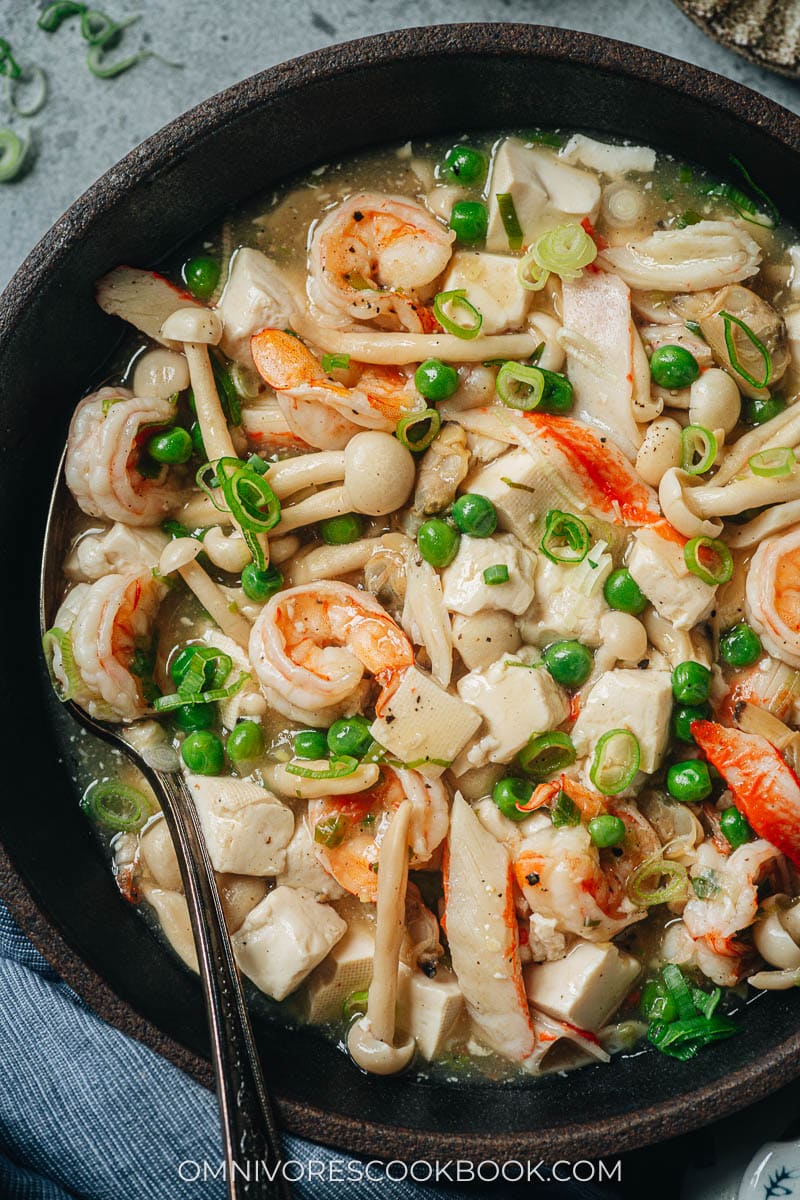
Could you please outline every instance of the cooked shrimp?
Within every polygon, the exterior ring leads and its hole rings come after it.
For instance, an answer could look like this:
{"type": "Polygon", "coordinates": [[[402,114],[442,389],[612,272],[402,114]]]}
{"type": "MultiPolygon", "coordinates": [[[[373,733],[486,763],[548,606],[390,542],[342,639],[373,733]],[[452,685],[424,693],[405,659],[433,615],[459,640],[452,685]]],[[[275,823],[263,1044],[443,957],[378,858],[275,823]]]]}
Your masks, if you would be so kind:
{"type": "Polygon", "coordinates": [[[319,361],[297,337],[280,330],[265,329],[252,337],[251,346],[253,358],[260,375],[276,391],[280,409],[292,434],[308,444],[321,449],[340,449],[362,428],[393,432],[399,420],[420,405],[408,375],[396,367],[368,366],[357,368],[358,380],[352,388],[336,382],[325,374],[319,361]]]}
{"type": "Polygon", "coordinates": [[[703,899],[693,894],[684,908],[683,919],[690,936],[695,939],[703,937],[715,953],[726,954],[730,949],[730,940],[739,932],[750,926],[756,918],[758,907],[757,885],[766,867],[780,857],[778,850],[762,838],[741,846],[727,857],[707,841],[699,847],[691,872],[693,879],[701,876],[711,883],[710,895],[703,899]]]}
{"type": "Polygon", "coordinates": [[[146,707],[140,681],[130,670],[132,657],[141,642],[149,639],[156,612],[166,590],[165,585],[147,571],[108,575],[90,585],[81,585],[74,590],[75,603],[71,605],[69,596],[56,619],[68,628],[75,666],[87,693],[75,697],[92,715],[116,721],[133,720],[145,715],[146,707]]]}
{"type": "Polygon", "coordinates": [[[761,544],[751,560],[746,585],[747,610],[750,621],[759,634],[766,649],[778,658],[795,668],[800,668],[800,526],[782,536],[768,539],[761,544]]]}
{"type": "Polygon", "coordinates": [[[136,398],[127,389],[105,387],[85,398],[77,407],[70,425],[65,463],[65,479],[80,508],[87,514],[130,525],[157,525],[174,504],[178,493],[165,465],[153,479],[140,474],[137,468],[143,441],[153,428],[171,423],[175,416],[174,406],[168,401],[154,398],[136,398]]]}
{"type": "Polygon", "coordinates": [[[314,711],[318,718],[315,723],[352,698],[367,671],[385,690],[395,683],[399,674],[413,663],[413,649],[407,637],[376,600],[348,584],[323,581],[291,588],[276,594],[265,606],[254,625],[250,640],[250,657],[267,699],[278,711],[291,716],[291,707],[314,711]]]}
{"type": "Polygon", "coordinates": [[[323,867],[341,886],[364,902],[374,902],[377,897],[377,875],[382,840],[393,814],[406,798],[411,804],[409,834],[410,868],[419,867],[428,861],[447,834],[449,817],[447,793],[440,780],[425,779],[418,771],[384,767],[380,781],[370,790],[345,797],[329,797],[309,801],[308,818],[316,855],[323,867]]]}
{"type": "Polygon", "coordinates": [[[371,321],[379,319],[382,327],[397,328],[417,333],[430,331],[433,326],[428,310],[419,304],[412,292],[429,284],[447,267],[455,234],[413,200],[364,192],[349,198],[326,215],[315,229],[310,245],[309,298],[319,310],[342,323],[351,320],[371,321]]]}

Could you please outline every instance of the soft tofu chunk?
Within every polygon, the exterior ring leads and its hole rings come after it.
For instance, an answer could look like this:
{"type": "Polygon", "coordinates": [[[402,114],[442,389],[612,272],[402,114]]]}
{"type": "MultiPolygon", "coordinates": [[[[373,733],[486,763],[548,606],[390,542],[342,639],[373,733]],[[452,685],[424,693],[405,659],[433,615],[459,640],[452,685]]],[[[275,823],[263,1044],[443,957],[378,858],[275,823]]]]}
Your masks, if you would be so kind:
{"type": "Polygon", "coordinates": [[[372,979],[374,955],[374,932],[365,923],[353,923],[310,976],[306,985],[308,1002],[307,1015],[309,1022],[317,1024],[337,1020],[342,1016],[342,1004],[352,992],[367,990],[372,979]]]}
{"type": "Polygon", "coordinates": [[[565,695],[542,665],[530,665],[517,655],[508,655],[493,663],[488,669],[471,672],[460,680],[457,686],[459,696],[479,712],[485,724],[481,735],[466,752],[466,760],[470,767],[482,766],[487,762],[504,763],[510,761],[527,742],[531,734],[553,730],[567,718],[569,707],[565,695]]]}
{"type": "Polygon", "coordinates": [[[310,891],[281,886],[274,889],[249,913],[242,926],[231,939],[237,961],[241,969],[264,993],[280,1001],[295,990],[306,977],[325,957],[348,929],[346,923],[330,906],[318,902],[310,891]]]}
{"type": "Polygon", "coordinates": [[[431,979],[418,969],[413,969],[401,962],[398,979],[397,1024],[400,1031],[413,1037],[423,1058],[430,1061],[440,1054],[447,1039],[464,1010],[464,1000],[455,974],[444,966],[439,966],[431,979]]]}
{"type": "Polygon", "coordinates": [[[715,603],[716,588],[707,584],[689,571],[685,563],[682,544],[664,539],[649,529],[639,529],[634,536],[634,545],[627,564],[628,569],[643,593],[653,605],[660,616],[680,630],[688,630],[709,616],[715,603]]]}
{"type": "Polygon", "coordinates": [[[165,818],[161,817],[149,824],[141,836],[140,849],[142,864],[158,887],[170,891],[181,891],[183,886],[179,865],[169,830],[165,818]]]}
{"type": "Polygon", "coordinates": [[[523,972],[528,999],[533,1007],[553,1018],[596,1033],[608,1020],[631,989],[641,970],[639,962],[631,955],[621,952],[611,943],[593,943],[581,941],[558,961],[529,965],[523,972]]]}
{"type": "Polygon", "coordinates": [[[527,644],[544,646],[556,640],[574,638],[589,646],[597,647],[601,640],[600,625],[602,617],[610,611],[603,593],[604,584],[613,569],[613,561],[604,542],[600,541],[592,545],[584,560],[580,564],[570,565],[552,562],[544,555],[537,556],[536,593],[534,602],[519,622],[520,631],[527,644]]]}
{"type": "Polygon", "coordinates": [[[672,705],[671,673],[666,670],[643,670],[622,668],[605,672],[592,687],[573,728],[572,738],[579,756],[592,754],[599,738],[609,730],[627,728],[637,737],[640,748],[640,770],[649,774],[656,770],[666,749],[672,705]]]}
{"type": "Polygon", "coordinates": [[[576,513],[584,511],[587,505],[576,492],[570,488],[568,479],[560,473],[554,460],[545,450],[536,447],[513,450],[492,461],[469,478],[464,486],[465,490],[485,496],[492,501],[497,511],[500,528],[513,534],[525,545],[536,549],[541,541],[542,531],[541,526],[548,510],[555,509],[576,513]]]}
{"type": "Polygon", "coordinates": [[[298,820],[292,837],[286,849],[284,869],[276,875],[275,884],[308,889],[319,899],[336,900],[345,895],[345,891],[323,868],[315,855],[310,833],[304,820],[298,820]]]}
{"type": "Polygon", "coordinates": [[[199,968],[187,903],[183,893],[146,884],[142,888],[143,899],[155,910],[162,932],[173,949],[185,964],[195,973],[199,973],[199,968]]]}
{"type": "Polygon", "coordinates": [[[410,667],[404,673],[396,690],[370,728],[371,735],[394,756],[405,762],[427,761],[419,769],[429,777],[438,776],[460,752],[478,729],[482,719],[470,706],[447,692],[415,667],[410,667]]]}
{"type": "Polygon", "coordinates": [[[450,611],[469,616],[483,610],[502,610],[517,615],[525,612],[534,597],[535,558],[511,535],[502,534],[487,538],[475,538],[462,535],[457,553],[451,564],[442,573],[444,606],[450,611]],[[506,564],[510,579],[505,583],[491,585],[484,582],[483,573],[490,566],[506,564]]]}
{"type": "Polygon", "coordinates": [[[574,134],[560,151],[559,158],[611,176],[623,176],[631,172],[642,173],[649,173],[654,170],[656,161],[655,151],[648,147],[604,143],[582,134],[574,134]]]}
{"type": "Polygon", "coordinates": [[[502,222],[496,196],[505,193],[511,195],[526,245],[542,232],[570,219],[592,218],[597,214],[600,198],[600,187],[596,176],[559,160],[552,152],[538,148],[527,148],[519,139],[509,138],[502,142],[494,157],[488,188],[489,198],[489,218],[486,244],[488,251],[501,252],[508,251],[508,238],[502,222]]]}
{"type": "Polygon", "coordinates": [[[521,286],[517,273],[518,259],[509,255],[470,251],[459,251],[453,256],[443,287],[445,291],[464,289],[468,299],[482,315],[482,333],[491,334],[521,328],[533,294],[521,286]]]}
{"type": "Polygon", "coordinates": [[[215,870],[235,874],[261,876],[275,875],[285,868],[285,851],[294,831],[294,816],[290,808],[258,784],[240,779],[187,775],[186,782],[195,802],[208,851],[215,870]]]}
{"type": "Polygon", "coordinates": [[[215,310],[223,323],[222,350],[237,362],[252,367],[253,362],[250,350],[250,339],[253,334],[268,326],[282,329],[291,326],[297,303],[281,270],[261,251],[244,246],[236,252],[225,289],[215,310]]]}

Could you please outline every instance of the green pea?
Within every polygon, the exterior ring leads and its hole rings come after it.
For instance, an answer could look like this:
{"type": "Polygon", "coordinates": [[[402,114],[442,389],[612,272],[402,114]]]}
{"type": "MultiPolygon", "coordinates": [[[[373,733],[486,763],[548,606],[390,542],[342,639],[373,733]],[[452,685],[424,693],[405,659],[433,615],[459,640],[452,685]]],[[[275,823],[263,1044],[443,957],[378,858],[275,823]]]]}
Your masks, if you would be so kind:
{"type": "Polygon", "coordinates": [[[195,454],[204,461],[207,461],[207,456],[203,440],[201,427],[198,421],[194,421],[191,426],[190,431],[190,435],[193,449],[195,454]]]}
{"type": "Polygon", "coordinates": [[[177,426],[170,429],[154,434],[147,443],[147,453],[154,461],[164,464],[182,464],[188,461],[193,451],[192,437],[184,428],[177,426]]]}
{"type": "Polygon", "coordinates": [[[494,505],[489,499],[481,495],[473,493],[466,493],[458,497],[453,506],[452,513],[453,521],[460,531],[473,537],[483,538],[488,537],[494,532],[497,526],[497,513],[494,505]]]}
{"type": "Polygon", "coordinates": [[[197,703],[184,705],[172,711],[172,716],[178,728],[187,732],[201,731],[210,729],[214,724],[216,716],[214,705],[209,703],[197,703]]]}
{"type": "Polygon", "coordinates": [[[322,539],[327,545],[342,545],[354,542],[362,537],[364,525],[363,519],[358,513],[349,513],[327,519],[321,522],[319,528],[322,539]]]}
{"type": "Polygon", "coordinates": [[[488,217],[485,205],[478,201],[458,201],[452,207],[449,224],[461,243],[471,245],[483,242],[486,237],[488,222],[488,217]]]}
{"type": "Polygon", "coordinates": [[[662,981],[650,979],[644,986],[641,993],[640,1006],[642,1014],[647,1020],[657,1020],[669,1023],[677,1018],[677,1008],[662,981]]]}
{"type": "Polygon", "coordinates": [[[310,760],[319,760],[328,757],[328,745],[325,731],[314,729],[298,731],[293,738],[293,752],[295,757],[310,760]]]}
{"type": "Polygon", "coordinates": [[[694,744],[694,739],[691,732],[691,725],[694,721],[705,720],[710,717],[710,708],[708,704],[697,706],[686,705],[676,706],[672,714],[672,733],[677,740],[689,744],[694,744]]]}
{"type": "Polygon", "coordinates": [[[647,607],[648,602],[638,585],[626,568],[620,568],[611,572],[604,584],[604,596],[610,608],[637,616],[647,607]]]}
{"type": "Polygon", "coordinates": [[[260,723],[250,720],[243,720],[236,725],[229,735],[226,742],[226,750],[229,758],[234,763],[251,761],[261,756],[264,750],[264,735],[260,723]]]}
{"type": "Polygon", "coordinates": [[[746,667],[753,664],[760,656],[762,652],[762,646],[759,638],[755,631],[745,622],[740,622],[727,630],[721,635],[719,643],[719,653],[724,662],[737,668],[746,667]]]}
{"type": "Polygon", "coordinates": [[[653,352],[650,362],[651,375],[657,385],[672,390],[679,390],[690,386],[699,376],[700,370],[696,359],[687,349],[678,345],[665,345],[659,347],[653,352]]]}
{"type": "Polygon", "coordinates": [[[786,409],[786,401],[780,395],[771,395],[764,398],[743,397],[742,404],[742,420],[748,424],[756,426],[764,424],[780,414],[786,409]]]}
{"type": "Polygon", "coordinates": [[[696,803],[706,798],[712,792],[712,785],[707,764],[701,760],[689,760],[671,765],[667,772],[667,789],[670,795],[675,799],[685,803],[696,803]]]}
{"type": "Polygon", "coordinates": [[[745,816],[733,805],[721,812],[720,821],[720,830],[733,849],[740,847],[749,841],[753,835],[753,831],[745,816]]]}
{"type": "Polygon", "coordinates": [[[254,563],[248,563],[244,568],[241,575],[242,588],[247,598],[257,602],[266,602],[272,596],[279,591],[283,584],[283,577],[280,571],[272,565],[261,571],[254,563]]]}
{"type": "Polygon", "coordinates": [[[585,682],[591,673],[593,665],[593,657],[591,651],[578,641],[566,640],[554,643],[547,647],[543,654],[544,663],[555,682],[565,687],[578,687],[585,682]]]}
{"type": "Polygon", "coordinates": [[[672,687],[674,697],[680,704],[694,706],[702,704],[708,700],[711,680],[711,671],[701,664],[693,661],[685,661],[676,666],[672,675],[672,687]]]}
{"type": "Polygon", "coordinates": [[[454,181],[470,186],[476,186],[482,184],[486,176],[488,168],[488,159],[483,153],[467,145],[459,144],[449,149],[444,156],[443,173],[454,181]]]}
{"type": "Polygon", "coordinates": [[[495,784],[492,793],[492,800],[503,815],[512,820],[517,821],[524,820],[529,814],[524,812],[520,812],[516,805],[525,805],[531,798],[533,794],[533,785],[526,781],[515,777],[504,777],[495,784]]]}
{"type": "Polygon", "coordinates": [[[611,814],[606,813],[591,819],[588,823],[588,831],[593,843],[600,848],[608,848],[620,845],[624,839],[626,831],[624,823],[620,818],[611,814]]]}
{"type": "Polygon", "coordinates": [[[435,567],[444,568],[455,558],[460,542],[460,536],[456,529],[440,518],[431,518],[423,523],[420,527],[417,534],[417,544],[423,559],[435,567]]]}
{"type": "Polygon", "coordinates": [[[181,755],[186,766],[194,773],[205,775],[219,775],[224,767],[224,752],[222,742],[216,734],[206,731],[197,731],[191,733],[185,738],[181,747],[181,755]]]}
{"type": "Polygon", "coordinates": [[[217,287],[221,272],[219,263],[215,259],[204,255],[191,258],[184,265],[182,269],[182,278],[189,291],[198,298],[204,300],[209,298],[217,287]]]}
{"type": "Polygon", "coordinates": [[[370,722],[362,716],[357,715],[349,718],[343,718],[334,722],[330,727],[327,733],[327,747],[333,757],[352,756],[358,758],[365,754],[372,744],[373,740],[370,730],[370,722]]]}
{"type": "Polygon", "coordinates": [[[447,399],[455,393],[459,386],[459,377],[455,368],[437,359],[426,359],[416,370],[414,378],[416,388],[422,397],[431,402],[436,403],[447,399]]]}

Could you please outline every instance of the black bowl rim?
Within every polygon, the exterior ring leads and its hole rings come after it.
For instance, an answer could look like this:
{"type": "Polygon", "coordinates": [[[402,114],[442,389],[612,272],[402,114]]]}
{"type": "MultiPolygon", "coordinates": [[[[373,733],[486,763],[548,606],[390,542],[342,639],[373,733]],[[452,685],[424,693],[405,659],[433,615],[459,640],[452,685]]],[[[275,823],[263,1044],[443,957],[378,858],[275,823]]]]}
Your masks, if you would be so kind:
{"type": "MultiPolygon", "coordinates": [[[[736,81],[648,49],[591,34],[530,24],[480,22],[415,27],[341,43],[306,54],[247,78],[195,106],[141,143],[85,191],[35,246],[0,296],[0,355],[12,338],[17,318],[42,281],[89,232],[94,221],[114,208],[121,196],[194,149],[207,132],[278,96],[289,95],[313,79],[317,82],[369,66],[480,54],[566,60],[610,75],[653,84],[678,95],[687,95],[769,136],[781,148],[800,155],[800,117],[736,81]]],[[[625,1115],[577,1125],[561,1124],[545,1133],[549,1154],[610,1154],[650,1144],[702,1126],[764,1097],[800,1075],[800,1030],[753,1063],[689,1093],[625,1115]]],[[[107,1022],[143,1042],[208,1087],[214,1084],[209,1063],[160,1031],[125,1002],[70,946],[68,932],[39,907],[23,875],[0,846],[0,894],[35,945],[60,974],[107,1022]]],[[[312,1139],[381,1157],[421,1156],[419,1131],[363,1121],[359,1123],[304,1104],[277,1099],[284,1128],[312,1139]]],[[[475,1134],[438,1137],[435,1153],[481,1160],[485,1136],[475,1134]]],[[[526,1157],[535,1152],[535,1139],[517,1133],[492,1135],[492,1157],[526,1157]]]]}

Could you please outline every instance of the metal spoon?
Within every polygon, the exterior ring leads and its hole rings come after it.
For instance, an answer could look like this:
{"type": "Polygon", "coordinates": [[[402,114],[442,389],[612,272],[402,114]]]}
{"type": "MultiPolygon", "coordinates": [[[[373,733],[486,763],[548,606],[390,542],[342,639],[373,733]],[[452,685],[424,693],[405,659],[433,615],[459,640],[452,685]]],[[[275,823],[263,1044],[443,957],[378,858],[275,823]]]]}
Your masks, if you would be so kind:
{"type": "MultiPolygon", "coordinates": [[[[228,935],[214,873],[203,838],[196,809],[179,768],[179,758],[156,765],[145,760],[123,737],[124,726],[93,719],[73,701],[64,702],[72,717],[92,733],[121,750],[144,774],[160,801],[178,859],[193,932],[208,1017],[212,1058],[220,1111],[229,1199],[234,1200],[290,1200],[291,1192],[280,1170],[281,1146],[274,1112],[265,1086],[240,977],[228,935]]],[[[65,483],[63,456],[48,512],[40,585],[40,618],[42,633],[52,626],[63,589],[63,562],[66,555],[72,502],[65,483]]]]}

